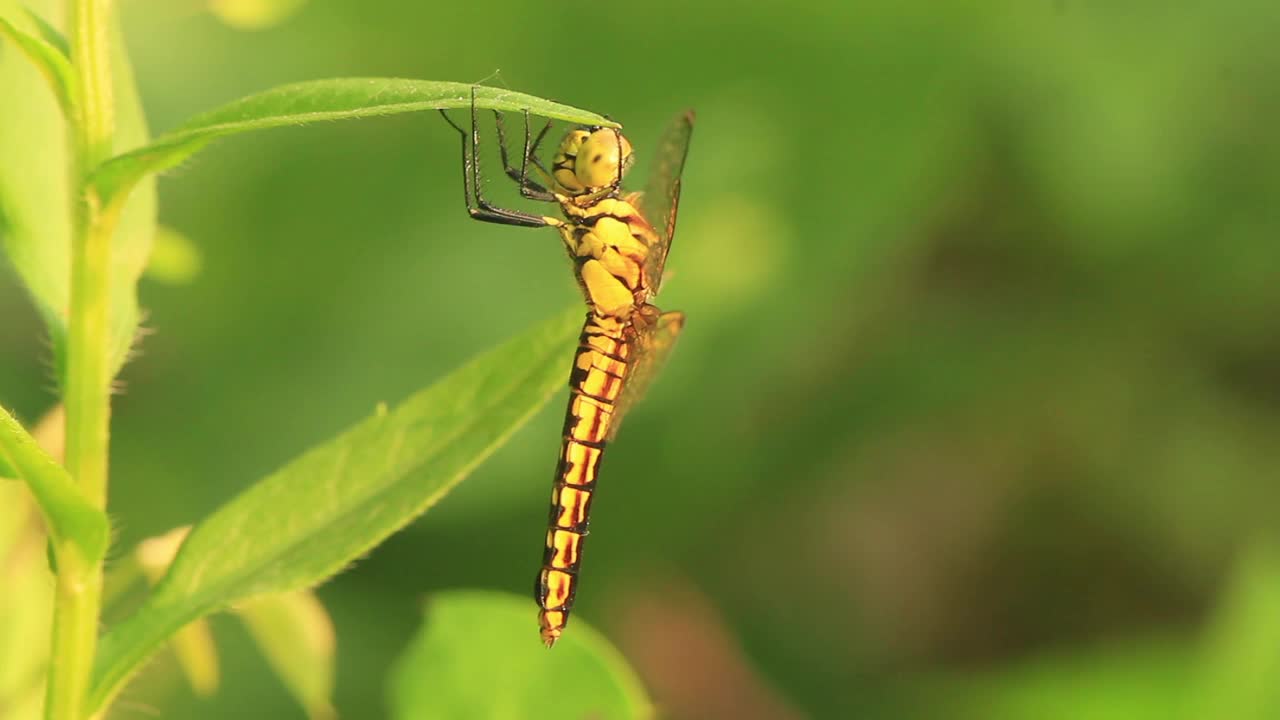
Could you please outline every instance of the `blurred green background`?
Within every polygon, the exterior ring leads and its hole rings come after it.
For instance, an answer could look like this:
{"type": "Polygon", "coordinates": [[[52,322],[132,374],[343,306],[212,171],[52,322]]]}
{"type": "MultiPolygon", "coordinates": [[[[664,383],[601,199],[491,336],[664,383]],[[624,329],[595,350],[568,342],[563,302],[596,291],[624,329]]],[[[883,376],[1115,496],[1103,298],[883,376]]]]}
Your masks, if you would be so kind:
{"type": "MultiPolygon", "coordinates": [[[[699,112],[661,305],[690,315],[678,352],[607,458],[576,615],[602,628],[640,672],[665,718],[1280,718],[1280,605],[1280,554],[1274,550],[1280,482],[1280,11],[1269,2],[1180,3],[1079,1],[556,4],[311,0],[285,23],[254,33],[228,27],[197,2],[121,2],[144,104],[156,132],[228,100],[284,82],[335,76],[395,76],[495,83],[609,114],[623,123],[640,156],[676,110],[699,112]]],[[[456,135],[432,114],[284,129],[223,142],[160,180],[161,219],[200,246],[202,271],[185,287],[143,281],[148,336],[115,403],[111,512],[120,548],[197,519],[294,455],[579,299],[557,235],[470,222],[461,205],[456,135]]],[[[338,627],[337,708],[346,719],[384,717],[386,673],[417,623],[424,594],[464,586],[528,594],[538,561],[564,400],[559,398],[432,512],[318,591],[338,627]]],[[[211,700],[192,700],[164,659],[124,699],[117,717],[301,718],[238,624],[218,618],[213,625],[225,649],[223,690],[211,700]]],[[[52,403],[48,353],[38,319],[10,272],[0,279],[0,402],[33,419],[52,403]]],[[[493,180],[494,199],[517,203],[503,181],[493,180]]]]}

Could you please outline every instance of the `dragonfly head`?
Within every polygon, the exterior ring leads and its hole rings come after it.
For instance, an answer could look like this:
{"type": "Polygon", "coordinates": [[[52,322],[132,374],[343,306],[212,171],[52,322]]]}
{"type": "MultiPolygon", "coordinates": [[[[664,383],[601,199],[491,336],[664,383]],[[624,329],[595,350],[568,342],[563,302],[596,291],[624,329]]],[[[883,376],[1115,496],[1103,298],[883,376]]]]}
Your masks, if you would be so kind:
{"type": "Polygon", "coordinates": [[[569,131],[562,142],[556,156],[554,166],[554,178],[570,196],[592,193],[606,187],[617,185],[634,160],[631,144],[620,132],[612,128],[595,128],[585,127],[569,131]]]}

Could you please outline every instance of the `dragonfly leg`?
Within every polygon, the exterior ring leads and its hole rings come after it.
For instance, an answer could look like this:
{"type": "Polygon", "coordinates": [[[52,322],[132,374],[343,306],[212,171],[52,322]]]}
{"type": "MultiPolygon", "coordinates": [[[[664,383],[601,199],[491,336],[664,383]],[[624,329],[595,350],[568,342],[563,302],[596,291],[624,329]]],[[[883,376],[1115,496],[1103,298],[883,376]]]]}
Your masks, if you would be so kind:
{"type": "Polygon", "coordinates": [[[502,113],[494,111],[501,158],[505,172],[511,179],[517,182],[522,196],[531,199],[544,202],[556,202],[555,195],[543,185],[529,178],[528,165],[530,159],[535,163],[535,170],[540,170],[545,178],[549,177],[536,156],[537,150],[551,126],[551,120],[546,121],[536,140],[532,140],[529,119],[529,112],[526,108],[524,112],[524,139],[522,163],[518,170],[510,163],[505,131],[505,125],[502,113]]]}
{"type": "Polygon", "coordinates": [[[487,201],[483,196],[478,152],[479,132],[476,115],[475,92],[473,87],[472,92],[471,112],[472,128],[471,133],[470,153],[468,149],[467,132],[450,118],[444,110],[440,110],[442,117],[461,135],[461,146],[464,195],[464,200],[468,213],[473,219],[501,224],[526,227],[540,227],[552,224],[544,217],[525,212],[498,207],[487,201]]]}
{"type": "Polygon", "coordinates": [[[524,159],[522,163],[521,174],[522,178],[527,179],[528,175],[527,161],[532,161],[535,168],[539,173],[544,184],[551,187],[555,184],[551,173],[537,156],[541,145],[551,127],[551,119],[546,121],[535,139],[530,142],[530,113],[527,107],[523,112],[524,118],[525,137],[524,150],[524,159]]]}

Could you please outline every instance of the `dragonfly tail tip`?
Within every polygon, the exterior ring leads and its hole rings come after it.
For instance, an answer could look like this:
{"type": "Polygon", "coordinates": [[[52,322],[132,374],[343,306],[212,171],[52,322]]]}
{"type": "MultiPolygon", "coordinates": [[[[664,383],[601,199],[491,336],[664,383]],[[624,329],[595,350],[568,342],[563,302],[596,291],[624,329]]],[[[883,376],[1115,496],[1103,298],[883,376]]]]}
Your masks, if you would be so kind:
{"type": "Polygon", "coordinates": [[[550,629],[544,629],[541,634],[544,645],[549,649],[553,647],[559,638],[560,634],[560,630],[550,629]]]}

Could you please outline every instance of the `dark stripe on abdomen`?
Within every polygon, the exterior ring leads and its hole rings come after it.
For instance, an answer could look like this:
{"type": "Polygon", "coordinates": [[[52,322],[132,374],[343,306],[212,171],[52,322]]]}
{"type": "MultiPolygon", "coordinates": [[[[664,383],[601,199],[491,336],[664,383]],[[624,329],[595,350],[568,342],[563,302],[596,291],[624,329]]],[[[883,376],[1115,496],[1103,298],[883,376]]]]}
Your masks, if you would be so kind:
{"type": "Polygon", "coordinates": [[[549,646],[553,644],[566,624],[575,597],[584,540],[588,533],[590,507],[616,400],[621,391],[627,369],[625,359],[629,351],[621,336],[621,330],[603,326],[594,315],[589,314],[580,339],[569,383],[571,390],[564,424],[562,444],[554,481],[542,566],[535,584],[535,598],[540,608],[539,619],[543,640],[549,646]]]}

